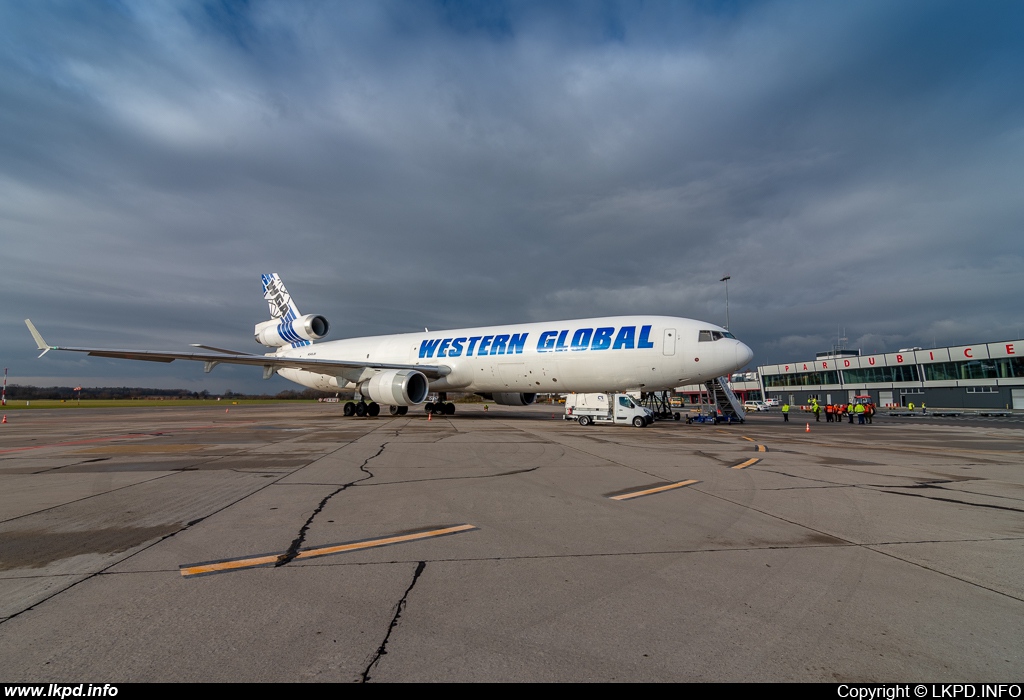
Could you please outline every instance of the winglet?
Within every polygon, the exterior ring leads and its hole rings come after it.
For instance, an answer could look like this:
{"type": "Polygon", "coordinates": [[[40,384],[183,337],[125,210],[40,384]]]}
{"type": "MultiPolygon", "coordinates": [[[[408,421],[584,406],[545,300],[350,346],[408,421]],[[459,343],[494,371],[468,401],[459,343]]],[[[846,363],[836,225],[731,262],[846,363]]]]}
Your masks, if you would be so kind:
{"type": "Polygon", "coordinates": [[[43,338],[30,319],[25,319],[25,322],[37,345],[38,349],[42,351],[39,357],[41,357],[47,353],[52,347],[46,344],[43,338]]]}

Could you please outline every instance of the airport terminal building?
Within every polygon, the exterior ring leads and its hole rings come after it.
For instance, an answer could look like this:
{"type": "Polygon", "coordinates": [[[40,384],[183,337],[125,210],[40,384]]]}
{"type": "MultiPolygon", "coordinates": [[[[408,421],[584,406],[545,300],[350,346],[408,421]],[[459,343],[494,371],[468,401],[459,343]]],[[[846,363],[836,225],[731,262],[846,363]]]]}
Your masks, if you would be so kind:
{"type": "Polygon", "coordinates": [[[758,367],[761,396],[800,405],[815,397],[822,403],[849,403],[857,396],[869,396],[878,407],[906,406],[910,403],[939,408],[1024,409],[1024,339],[928,349],[913,348],[885,354],[861,355],[859,351],[841,350],[819,354],[817,359],[758,367]]]}

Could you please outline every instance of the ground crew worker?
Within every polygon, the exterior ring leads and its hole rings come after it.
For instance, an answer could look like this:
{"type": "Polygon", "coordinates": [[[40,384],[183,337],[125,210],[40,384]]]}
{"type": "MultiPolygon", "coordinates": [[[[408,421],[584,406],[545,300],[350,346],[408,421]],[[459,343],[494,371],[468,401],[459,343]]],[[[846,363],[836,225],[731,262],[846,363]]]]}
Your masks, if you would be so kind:
{"type": "Polygon", "coordinates": [[[812,409],[814,413],[816,422],[820,422],[820,414],[821,412],[820,405],[815,401],[812,409]]]}
{"type": "Polygon", "coordinates": [[[865,415],[864,417],[865,408],[864,404],[859,403],[855,405],[854,411],[857,415],[858,420],[858,424],[865,424],[865,415]]]}
{"type": "Polygon", "coordinates": [[[922,411],[922,415],[926,415],[927,414],[926,405],[924,401],[922,401],[921,407],[922,411]]]}
{"type": "Polygon", "coordinates": [[[834,417],[833,415],[834,411],[834,407],[830,404],[826,404],[826,422],[833,422],[834,417]]]}
{"type": "Polygon", "coordinates": [[[854,417],[854,413],[855,411],[854,406],[851,402],[847,406],[847,414],[849,419],[849,423],[853,425],[854,417]]]}
{"type": "Polygon", "coordinates": [[[914,406],[913,402],[909,402],[908,405],[908,407],[909,411],[913,412],[914,408],[914,406]]]}
{"type": "Polygon", "coordinates": [[[865,415],[868,424],[872,424],[873,422],[872,418],[875,411],[874,404],[870,403],[865,406],[865,415]]]}
{"type": "Polygon", "coordinates": [[[785,422],[789,422],[789,416],[790,406],[788,402],[784,402],[781,410],[785,422]]]}

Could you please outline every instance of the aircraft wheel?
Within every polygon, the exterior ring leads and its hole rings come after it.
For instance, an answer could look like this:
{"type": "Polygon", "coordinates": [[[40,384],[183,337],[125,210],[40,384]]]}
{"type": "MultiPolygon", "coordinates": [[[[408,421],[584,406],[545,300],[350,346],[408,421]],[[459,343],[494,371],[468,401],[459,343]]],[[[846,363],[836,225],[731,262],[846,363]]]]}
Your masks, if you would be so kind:
{"type": "Polygon", "coordinates": [[[456,407],[454,403],[449,402],[449,403],[444,404],[444,415],[455,415],[456,407]]]}
{"type": "Polygon", "coordinates": [[[681,415],[679,412],[675,412],[674,415],[674,420],[678,421],[681,419],[681,415]]]}
{"type": "Polygon", "coordinates": [[[377,417],[380,413],[380,405],[375,402],[371,402],[367,407],[367,415],[373,417],[377,417]]]}
{"type": "Polygon", "coordinates": [[[577,419],[580,425],[585,427],[589,425],[591,421],[589,417],[587,416],[581,416],[577,419]]]}
{"type": "Polygon", "coordinates": [[[367,413],[367,406],[364,402],[360,402],[355,405],[355,415],[359,417],[365,417],[367,413]]]}
{"type": "Polygon", "coordinates": [[[424,406],[425,413],[430,414],[434,412],[434,404],[430,402],[426,402],[424,406]]]}
{"type": "Polygon", "coordinates": [[[345,404],[343,408],[343,415],[346,417],[352,417],[355,413],[355,403],[350,401],[345,404]]]}
{"type": "Polygon", "coordinates": [[[401,415],[401,406],[391,405],[389,408],[389,412],[391,416],[396,416],[401,415]]]}
{"type": "Polygon", "coordinates": [[[646,427],[647,424],[643,417],[637,416],[632,421],[634,426],[639,428],[646,427]]]}
{"type": "Polygon", "coordinates": [[[401,406],[399,407],[398,408],[398,415],[403,416],[407,414],[408,412],[408,406],[401,406]]]}

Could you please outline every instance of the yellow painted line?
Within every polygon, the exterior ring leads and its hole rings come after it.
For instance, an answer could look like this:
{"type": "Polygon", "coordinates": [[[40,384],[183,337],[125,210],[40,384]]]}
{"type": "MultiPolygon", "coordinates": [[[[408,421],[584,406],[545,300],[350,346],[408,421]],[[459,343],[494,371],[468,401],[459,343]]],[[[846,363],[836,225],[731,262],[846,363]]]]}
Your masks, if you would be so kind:
{"type": "MultiPolygon", "coordinates": [[[[305,559],[384,546],[453,534],[477,529],[475,525],[463,524],[454,526],[373,539],[300,550],[294,559],[305,559]]],[[[187,577],[271,565],[279,561],[285,553],[277,553],[231,560],[224,560],[180,566],[180,572],[183,577],[187,577]]]]}
{"type": "Polygon", "coordinates": [[[295,559],[304,559],[369,548],[442,536],[475,529],[477,527],[467,524],[434,530],[382,538],[365,542],[360,542],[328,546],[301,551],[295,559]]]}
{"type": "Polygon", "coordinates": [[[185,566],[180,567],[180,572],[183,577],[227,571],[244,568],[249,568],[272,564],[278,561],[281,555],[277,554],[231,561],[213,562],[204,564],[185,566]]]}
{"type": "Polygon", "coordinates": [[[757,446],[757,451],[762,453],[767,452],[767,449],[765,445],[759,444],[757,446]]]}
{"type": "Polygon", "coordinates": [[[761,461],[759,458],[751,458],[740,464],[730,467],[733,469],[743,469],[753,465],[761,461]]]}
{"type": "Polygon", "coordinates": [[[691,479],[648,489],[608,497],[613,500],[625,500],[653,494],[679,488],[698,483],[700,481],[691,479]]]}
{"type": "Polygon", "coordinates": [[[746,436],[742,436],[741,435],[742,439],[749,441],[754,442],[754,439],[746,436]]]}

